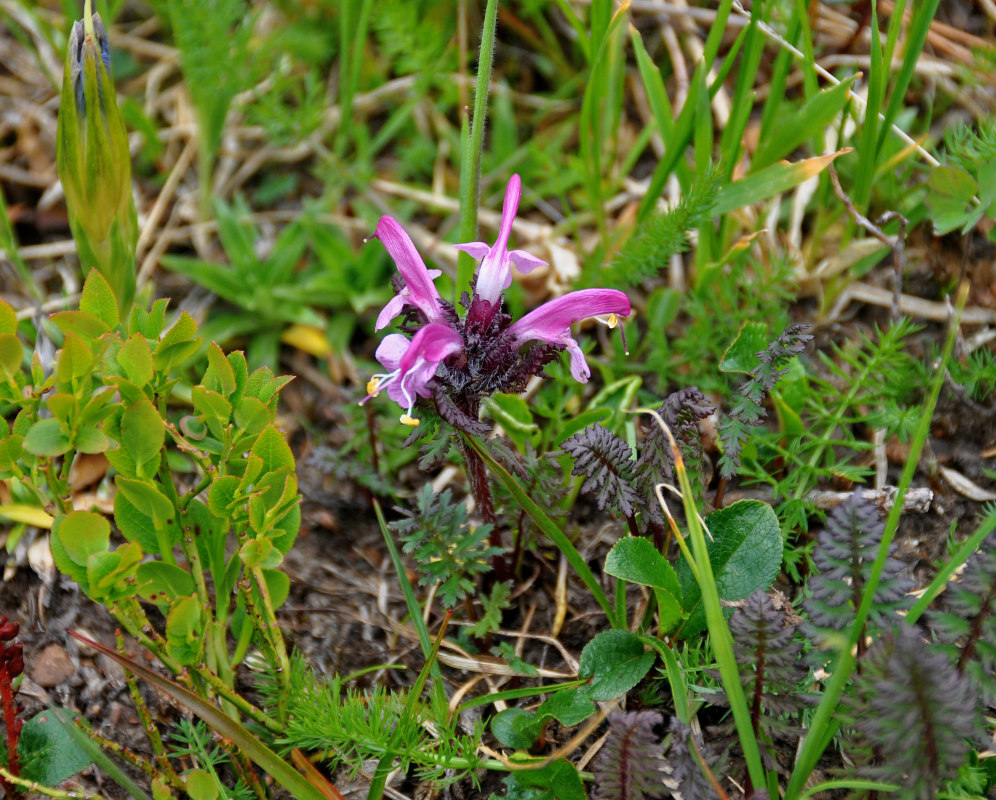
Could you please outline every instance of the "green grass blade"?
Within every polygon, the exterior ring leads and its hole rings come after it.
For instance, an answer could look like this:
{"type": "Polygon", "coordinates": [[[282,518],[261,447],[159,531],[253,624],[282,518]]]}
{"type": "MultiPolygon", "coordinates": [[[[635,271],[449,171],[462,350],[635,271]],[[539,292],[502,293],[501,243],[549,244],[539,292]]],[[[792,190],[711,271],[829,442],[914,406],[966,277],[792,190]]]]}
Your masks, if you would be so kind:
{"type": "Polygon", "coordinates": [[[248,757],[298,800],[327,800],[327,796],[317,789],[311,783],[260,740],[251,734],[244,726],[224,713],[219,708],[180,685],[160,675],[134,660],[126,658],[113,649],[70,631],[71,635],[115,661],[174,700],[188,708],[221,735],[229,739],[248,757]]]}
{"type": "Polygon", "coordinates": [[[723,215],[733,210],[757,203],[791,189],[821,172],[838,157],[849,152],[850,148],[792,163],[775,163],[740,180],[721,186],[711,213],[715,216],[723,215]]]}
{"type": "Polygon", "coordinates": [[[989,512],[975,532],[959,546],[946,564],[938,572],[926,590],[912,607],[906,617],[907,622],[914,624],[940,593],[954,574],[981,545],[986,538],[996,527],[996,506],[989,512]]]}
{"type": "Polygon", "coordinates": [[[615,625],[616,621],[614,611],[606,595],[589,567],[571,541],[532,499],[526,493],[515,478],[492,456],[490,452],[473,437],[464,434],[464,439],[468,446],[479,455],[491,471],[506,487],[520,506],[547,537],[554,543],[577,573],[607,617],[615,625]]]}
{"type": "Polygon", "coordinates": [[[752,5],[750,20],[744,41],[740,67],[737,72],[732,105],[728,122],[720,138],[719,150],[727,179],[731,178],[740,156],[744,132],[748,123],[754,105],[755,95],[753,91],[765,43],[765,37],[758,24],[767,15],[770,4],[759,0],[752,5]]]}
{"type": "Polygon", "coordinates": [[[872,2],[871,7],[871,41],[869,75],[864,117],[860,124],[860,132],[857,143],[858,162],[852,199],[859,210],[864,210],[868,205],[877,156],[877,145],[881,111],[884,100],[889,66],[884,63],[878,25],[877,3],[872,2]]]}
{"type": "Polygon", "coordinates": [[[404,596],[408,612],[418,637],[424,656],[427,660],[432,650],[432,641],[422,616],[422,611],[410,582],[399,552],[392,538],[379,502],[374,497],[373,505],[381,531],[404,596]]]}
{"type": "Polygon", "coordinates": [[[150,800],[149,796],[119,767],[112,761],[107,754],[76,725],[63,708],[53,707],[49,711],[102,771],[113,781],[136,800],[150,800]]]}
{"type": "Polygon", "coordinates": [[[787,156],[807,140],[822,134],[825,128],[830,125],[847,104],[851,87],[856,79],[855,75],[837,84],[815,94],[798,109],[781,117],[776,128],[766,137],[762,137],[763,144],[758,148],[751,163],[751,172],[756,172],[787,156]]]}
{"type": "Polygon", "coordinates": [[[639,410],[654,415],[669,439],[688,527],[688,537],[691,541],[691,555],[697,571],[696,578],[699,585],[705,610],[710,640],[719,670],[722,684],[727,695],[751,781],[755,787],[767,787],[767,780],[746,700],[740,680],[740,674],[733,648],[733,638],[724,614],[707,548],[704,528],[694,501],[694,494],[681,452],[670,431],[656,412],[646,409],[639,410]]]}
{"type": "Polygon", "coordinates": [[[819,759],[830,741],[829,731],[840,700],[856,664],[853,652],[866,622],[904,505],[905,494],[912,482],[920,456],[930,431],[930,425],[953,348],[960,320],[968,295],[968,285],[964,283],[959,287],[955,313],[951,321],[940,362],[937,366],[928,397],[910,445],[910,450],[898,487],[898,491],[888,517],[878,553],[847,641],[839,653],[823,696],[817,708],[802,746],[785,792],[785,800],[797,800],[819,759]]]}
{"type": "MultiPolygon", "coordinates": [[[[939,0],[928,0],[914,5],[910,27],[907,36],[902,65],[895,79],[891,98],[884,115],[884,121],[877,143],[877,151],[881,151],[886,137],[900,111],[917,62],[925,44],[929,29],[939,5],[939,0]]],[[[890,25],[890,36],[887,45],[887,64],[891,63],[891,57],[895,44],[891,34],[893,25],[898,29],[902,28],[901,19],[906,2],[897,2],[893,11],[893,18],[890,25]]]]}
{"type": "Polygon", "coordinates": [[[670,687],[675,708],[675,714],[682,723],[689,724],[690,716],[690,710],[688,702],[688,686],[674,651],[666,643],[655,637],[642,635],[640,640],[658,652],[665,664],[667,679],[670,687]]]}

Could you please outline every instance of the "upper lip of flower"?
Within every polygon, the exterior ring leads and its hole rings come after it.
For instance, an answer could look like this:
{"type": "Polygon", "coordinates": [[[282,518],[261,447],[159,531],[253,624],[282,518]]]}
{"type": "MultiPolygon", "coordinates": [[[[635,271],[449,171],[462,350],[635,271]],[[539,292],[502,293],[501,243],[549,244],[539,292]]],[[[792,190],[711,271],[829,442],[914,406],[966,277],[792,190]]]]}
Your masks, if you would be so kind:
{"type": "Polygon", "coordinates": [[[494,307],[500,302],[503,291],[511,285],[511,264],[514,263],[520,272],[526,273],[537,267],[548,263],[522,250],[508,250],[507,245],[521,195],[521,179],[518,174],[514,174],[509,181],[506,190],[499,233],[493,247],[483,242],[473,242],[454,245],[475,258],[482,258],[475,285],[475,297],[485,299],[494,307]]]}
{"type": "Polygon", "coordinates": [[[537,340],[565,346],[570,354],[572,376],[581,383],[586,382],[591,373],[578,343],[570,336],[570,325],[582,319],[607,314],[611,315],[610,324],[614,324],[615,316],[628,316],[631,311],[630,301],[624,292],[611,289],[586,289],[568,293],[547,302],[530,312],[507,328],[505,332],[518,345],[537,340]]]}
{"type": "Polygon", "coordinates": [[[463,341],[459,334],[447,325],[440,323],[431,323],[420,328],[411,340],[400,334],[388,334],[377,348],[376,359],[391,372],[373,376],[368,384],[368,394],[363,402],[386,388],[391,399],[407,409],[400,420],[406,424],[418,424],[418,420],[411,416],[417,395],[429,396],[427,385],[434,377],[440,363],[463,349],[463,341]]]}
{"type": "Polygon", "coordinates": [[[378,315],[375,330],[379,330],[389,324],[392,319],[400,314],[406,304],[413,305],[421,311],[427,323],[434,323],[441,315],[440,296],[432,281],[442,273],[438,270],[428,270],[410,238],[397,221],[388,216],[381,216],[373,238],[380,239],[393,259],[406,284],[405,289],[393,297],[378,315]]]}

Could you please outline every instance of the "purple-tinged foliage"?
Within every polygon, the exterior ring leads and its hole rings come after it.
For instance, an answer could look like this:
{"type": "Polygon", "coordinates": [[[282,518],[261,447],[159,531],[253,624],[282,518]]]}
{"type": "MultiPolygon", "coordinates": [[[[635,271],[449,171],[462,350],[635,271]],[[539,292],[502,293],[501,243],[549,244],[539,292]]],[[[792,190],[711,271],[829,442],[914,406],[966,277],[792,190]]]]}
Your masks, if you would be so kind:
{"type": "Polygon", "coordinates": [[[718,796],[715,788],[708,776],[705,767],[717,777],[722,774],[724,759],[713,751],[712,747],[704,742],[701,734],[697,734],[676,717],[672,717],[669,725],[670,743],[666,753],[667,760],[671,773],[665,784],[681,793],[683,797],[699,800],[715,800],[718,796]]]}
{"type": "Polygon", "coordinates": [[[747,379],[738,390],[738,395],[728,417],[718,426],[723,448],[720,471],[723,478],[733,477],[740,465],[740,454],[751,428],[762,422],[766,414],[763,404],[768,393],[773,389],[779,378],[787,369],[786,362],[803,351],[813,336],[807,332],[810,326],[801,324],[790,326],[765,349],[755,354],[760,363],[749,374],[747,379]]]}
{"type": "Polygon", "coordinates": [[[912,626],[901,625],[875,643],[863,660],[851,708],[857,729],[867,746],[871,764],[861,771],[869,777],[898,784],[904,789],[900,796],[914,800],[929,800],[938,796],[938,791],[967,761],[970,749],[969,741],[978,731],[977,694],[971,681],[952,666],[946,654],[926,643],[912,626]]]}
{"type": "MultiPolygon", "coordinates": [[[[639,511],[644,512],[653,525],[660,526],[666,523],[656,498],[655,487],[658,483],[672,483],[674,475],[674,465],[670,442],[655,421],[645,428],[646,436],[639,449],[639,457],[634,462],[629,444],[599,424],[593,424],[563,442],[561,446],[574,460],[572,471],[575,476],[585,476],[580,493],[594,494],[599,510],[611,507],[630,519],[639,511]]],[[[670,394],[657,411],[687,455],[695,456],[701,451],[696,423],[712,413],[714,409],[698,389],[692,387],[670,394]]]]}
{"type": "Polygon", "coordinates": [[[990,707],[996,706],[996,534],[990,534],[983,542],[978,552],[968,559],[957,581],[949,582],[937,608],[929,613],[929,623],[940,645],[949,655],[959,671],[969,677],[978,687],[980,704],[990,707]]]}
{"type": "MultiPolygon", "coordinates": [[[[828,635],[845,630],[852,624],[877,556],[885,525],[878,508],[864,498],[859,491],[855,491],[831,513],[826,522],[825,529],[818,537],[813,556],[815,571],[807,583],[810,595],[805,602],[809,623],[807,627],[813,639],[821,640],[828,635]]],[[[891,554],[887,559],[876,590],[869,623],[876,627],[891,628],[893,614],[908,605],[907,591],[909,581],[902,577],[903,564],[891,554]]]]}
{"type": "MultiPolygon", "coordinates": [[[[789,622],[786,612],[776,606],[772,599],[760,589],[746,598],[730,620],[730,630],[734,640],[734,651],[744,692],[750,711],[752,728],[760,743],[769,745],[762,752],[767,767],[787,774],[791,765],[778,760],[782,753],[791,751],[791,746],[798,738],[801,711],[818,703],[819,696],[805,691],[803,687],[809,675],[809,667],[803,656],[803,640],[798,634],[798,626],[789,622]],[[780,748],[773,743],[788,745],[780,748]]],[[[717,705],[729,706],[725,694],[719,694],[715,701],[717,705]]],[[[732,739],[736,731],[731,722],[722,729],[732,739]]]]}
{"type": "MultiPolygon", "coordinates": [[[[633,473],[634,485],[640,495],[647,499],[647,512],[653,523],[660,526],[666,524],[663,512],[656,501],[655,488],[658,484],[675,484],[674,463],[670,442],[656,420],[650,420],[643,428],[645,435],[633,473]]],[[[657,411],[679,445],[686,463],[701,460],[701,438],[696,424],[711,415],[716,409],[697,387],[688,387],[671,393],[657,411]]]]}
{"type": "Polygon", "coordinates": [[[609,734],[594,764],[596,796],[599,800],[648,800],[664,796],[666,792],[664,778],[667,765],[663,755],[663,748],[660,735],[653,729],[663,726],[663,717],[659,712],[651,711],[628,712],[614,711],[608,715],[609,734]]]}
{"type": "Polygon", "coordinates": [[[368,398],[384,388],[406,410],[401,422],[411,425],[419,424],[413,412],[418,397],[432,398],[439,415],[455,428],[478,435],[489,428],[478,420],[481,399],[497,392],[518,392],[563,350],[569,351],[573,376],[584,383],[591,374],[578,343],[570,335],[571,324],[590,317],[608,315],[607,323],[614,327],[619,316],[628,316],[632,308],[626,294],[612,289],[589,289],[573,292],[543,304],[516,322],[501,309],[503,290],[510,285],[512,263],[523,272],[545,263],[521,250],[508,250],[508,243],[521,192],[521,181],[516,174],[508,184],[499,234],[493,247],[480,242],[457,245],[460,249],[482,259],[474,284],[474,296],[462,299],[466,312],[462,317],[454,306],[441,298],[432,281],[440,273],[428,270],[411,240],[398,223],[389,217],[381,217],[375,234],[395,261],[404,284],[395,283],[398,293],[377,316],[378,330],[403,313],[406,333],[415,335],[409,348],[404,345],[405,335],[391,334],[378,349],[377,357],[390,371],[386,376],[376,376],[368,389],[368,398]],[[434,329],[430,342],[436,346],[431,352],[415,345],[426,328],[434,329]],[[408,352],[418,353],[403,364],[402,357],[408,352]]]}
{"type": "Polygon", "coordinates": [[[609,506],[627,517],[633,517],[641,505],[640,497],[631,484],[631,450],[628,444],[603,426],[594,423],[563,442],[561,446],[573,459],[572,475],[586,477],[580,489],[581,493],[592,494],[600,511],[609,506]]]}

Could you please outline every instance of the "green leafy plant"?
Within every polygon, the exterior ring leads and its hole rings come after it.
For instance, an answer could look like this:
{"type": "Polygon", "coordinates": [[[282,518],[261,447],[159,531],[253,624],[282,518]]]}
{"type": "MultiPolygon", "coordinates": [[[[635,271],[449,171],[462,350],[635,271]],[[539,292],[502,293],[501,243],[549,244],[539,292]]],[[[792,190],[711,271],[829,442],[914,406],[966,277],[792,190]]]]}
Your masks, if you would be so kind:
{"type": "Polygon", "coordinates": [[[423,584],[439,584],[438,594],[445,608],[451,608],[474,591],[476,577],[491,570],[490,559],[502,551],[488,544],[491,524],[470,527],[465,503],[453,501],[449,489],[437,494],[428,483],[420,491],[415,500],[415,510],[405,513],[407,518],[391,523],[391,528],[400,534],[404,551],[412,554],[422,575],[420,579],[423,584]]]}

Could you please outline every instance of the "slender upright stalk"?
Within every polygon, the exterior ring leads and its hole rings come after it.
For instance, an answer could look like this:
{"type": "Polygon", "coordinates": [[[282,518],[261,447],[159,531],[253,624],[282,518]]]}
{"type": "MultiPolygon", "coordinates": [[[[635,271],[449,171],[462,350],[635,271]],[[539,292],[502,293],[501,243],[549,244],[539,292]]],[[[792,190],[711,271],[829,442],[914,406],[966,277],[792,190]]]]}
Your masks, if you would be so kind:
{"type": "MultiPolygon", "coordinates": [[[[494,53],[498,0],[488,0],[482,31],[473,116],[470,126],[469,135],[465,136],[461,164],[461,192],[460,241],[467,242],[477,240],[477,221],[480,196],[480,183],[481,161],[489,91],[494,53]]],[[[474,260],[467,254],[461,253],[458,262],[457,281],[455,289],[455,300],[468,284],[473,274],[474,260]]]]}

